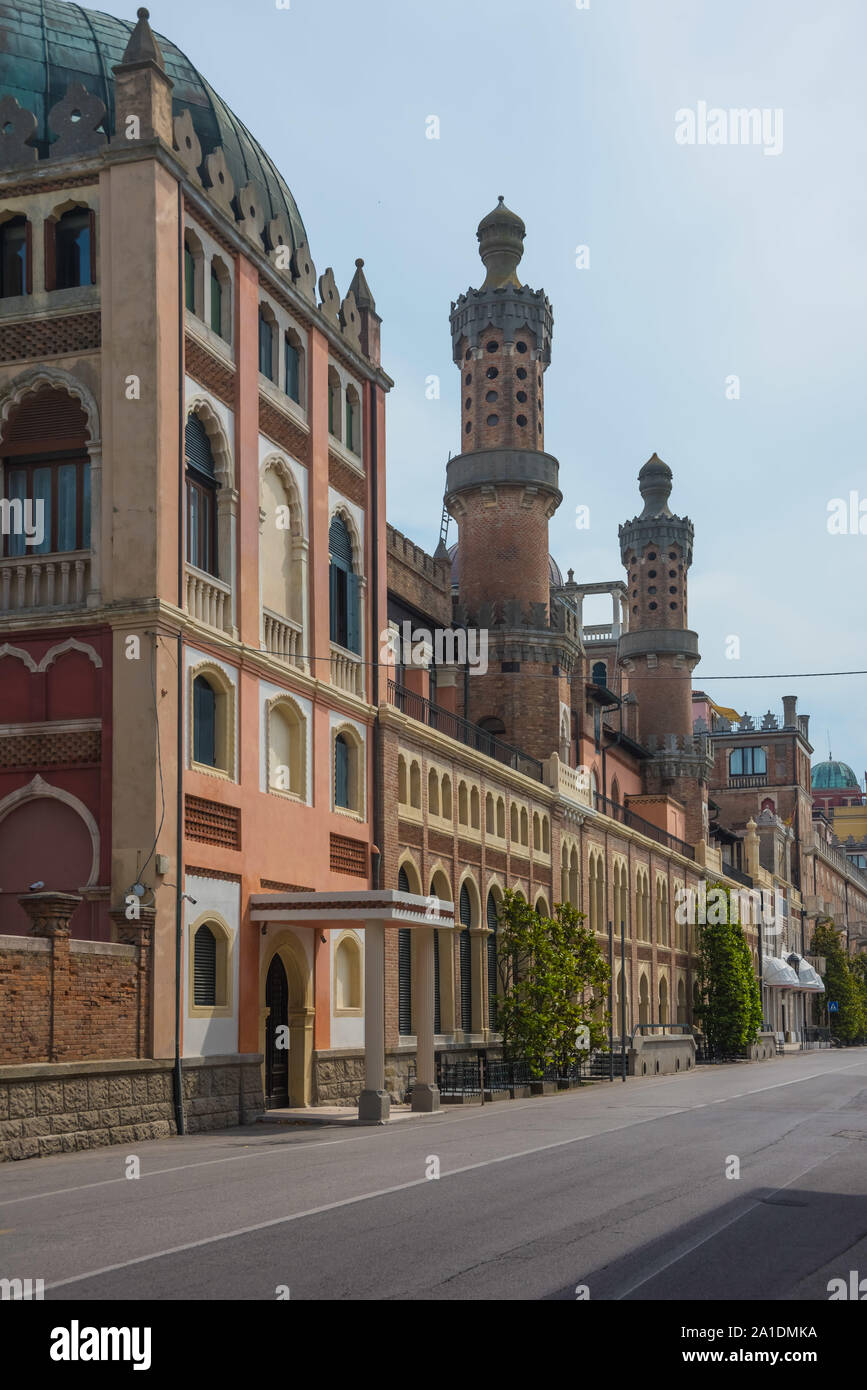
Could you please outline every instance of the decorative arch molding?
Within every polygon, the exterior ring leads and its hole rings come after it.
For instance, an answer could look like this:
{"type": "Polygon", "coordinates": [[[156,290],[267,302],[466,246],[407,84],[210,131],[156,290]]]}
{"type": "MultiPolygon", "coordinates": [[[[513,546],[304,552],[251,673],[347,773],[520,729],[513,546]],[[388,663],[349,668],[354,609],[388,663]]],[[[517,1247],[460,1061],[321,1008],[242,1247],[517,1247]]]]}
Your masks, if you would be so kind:
{"type": "Polygon", "coordinates": [[[343,929],[334,940],[333,956],[334,966],[334,986],[333,1009],[336,1017],[363,1017],[364,1011],[363,973],[364,965],[363,943],[357,932],[352,929],[343,929]],[[342,950],[349,953],[352,960],[355,989],[353,997],[357,1002],[339,1005],[337,992],[338,982],[338,960],[342,950]]]}
{"type": "Polygon", "coordinates": [[[303,506],[297,479],[285,455],[279,452],[271,451],[262,461],[259,472],[259,501],[260,531],[265,522],[264,494],[264,485],[267,472],[272,470],[278,476],[287,494],[293,524],[288,533],[293,541],[306,541],[303,506]]]}
{"type": "Polygon", "coordinates": [[[199,392],[187,401],[185,407],[185,424],[191,415],[198,415],[205,429],[213,452],[219,487],[235,492],[235,473],[232,452],[221,420],[209,396],[199,392]]]}
{"type": "Polygon", "coordinates": [[[458,899],[456,900],[459,904],[461,890],[466,886],[471,904],[471,918],[470,927],[475,930],[484,925],[480,891],[472,870],[466,868],[461,874],[458,886],[458,899]]]}
{"type": "Polygon", "coordinates": [[[506,890],[501,877],[497,874],[493,874],[488,879],[485,894],[485,905],[487,905],[487,898],[489,894],[493,892],[495,898],[498,902],[502,902],[506,890]]]}
{"type": "Polygon", "coordinates": [[[416,893],[420,896],[429,896],[424,891],[421,872],[414,857],[408,850],[404,850],[400,856],[398,864],[398,875],[401,869],[406,870],[407,875],[417,887],[411,887],[409,891],[416,893]]]}
{"type": "Polygon", "coordinates": [[[0,645],[0,659],[7,656],[15,658],[21,661],[27,668],[30,672],[35,673],[40,669],[29,652],[14,646],[7,642],[0,645]]]}
{"type": "Polygon", "coordinates": [[[235,934],[223,916],[214,910],[209,909],[204,911],[193,921],[188,924],[188,959],[187,963],[188,989],[187,1006],[189,1017],[233,1017],[234,952],[235,934]],[[217,948],[217,995],[220,1001],[214,1005],[196,1005],[194,989],[195,981],[195,944],[196,934],[202,926],[206,926],[215,937],[217,948]]]}
{"type": "MultiPolygon", "coordinates": [[[[309,1105],[312,1097],[312,1073],[314,1008],[312,969],[300,940],[287,928],[264,940],[260,963],[259,990],[259,1049],[264,1058],[266,1047],[265,1029],[266,1015],[265,995],[268,973],[274,957],[279,955],[286,973],[289,990],[289,1004],[288,1008],[290,1035],[289,1061],[290,1077],[290,1096],[299,1097],[302,1105],[309,1105]]],[[[261,1073],[264,1088],[265,1064],[263,1059],[261,1073]]]]}
{"type": "Polygon", "coordinates": [[[39,366],[28,369],[12,379],[0,393],[0,433],[13,409],[28,395],[44,387],[65,391],[79,400],[86,416],[90,438],[87,445],[89,452],[98,449],[101,444],[99,414],[95,398],[81,380],[65,370],[48,366],[39,366]]]}
{"type": "MultiPolygon", "coordinates": [[[[451,877],[441,860],[437,860],[431,867],[429,871],[428,881],[431,886],[436,878],[443,878],[451,896],[452,892],[451,877]]],[[[443,900],[453,903],[457,900],[452,896],[443,900]]]]}
{"type": "Polygon", "coordinates": [[[46,671],[61,654],[74,650],[88,656],[95,668],[101,669],[103,665],[102,659],[93,647],[74,638],[70,637],[64,641],[53,646],[43,655],[36,669],[40,672],[46,671]]]}
{"type": "Polygon", "coordinates": [[[237,760],[237,684],[227,673],[219,662],[209,657],[203,657],[190,665],[187,672],[187,723],[188,765],[211,776],[227,778],[231,781],[236,780],[237,760]],[[217,687],[225,703],[222,722],[218,711],[218,727],[217,734],[218,754],[226,767],[206,768],[195,762],[195,714],[194,695],[195,681],[200,676],[205,677],[217,687]]]}
{"type": "Polygon", "coordinates": [[[0,823],[19,806],[27,802],[44,798],[52,798],[62,802],[78,814],[83,821],[89,833],[93,850],[90,874],[84,887],[91,887],[98,882],[100,850],[100,835],[96,821],[88,807],[71,793],[44,781],[37,773],[30,782],[10,793],[0,801],[0,823]]]}

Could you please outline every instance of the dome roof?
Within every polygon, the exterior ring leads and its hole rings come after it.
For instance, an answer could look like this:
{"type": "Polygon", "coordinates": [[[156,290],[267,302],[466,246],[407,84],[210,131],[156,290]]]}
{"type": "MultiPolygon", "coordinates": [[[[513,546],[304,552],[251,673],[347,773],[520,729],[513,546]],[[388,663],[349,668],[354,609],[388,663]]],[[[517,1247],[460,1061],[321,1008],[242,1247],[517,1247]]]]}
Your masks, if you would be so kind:
{"type": "MultiPolygon", "coordinates": [[[[459,583],[459,568],[458,543],[453,543],[448,549],[448,557],[451,563],[451,583],[453,587],[457,587],[459,583]]],[[[549,581],[552,587],[559,588],[563,586],[562,574],[554,557],[549,554],[549,581]]]]}
{"type": "Polygon", "coordinates": [[[838,790],[843,789],[860,790],[858,779],[853,771],[847,764],[836,761],[826,761],[816,764],[812,769],[812,789],[817,790],[838,790]]]}
{"type": "MultiPolygon", "coordinates": [[[[15,0],[14,5],[0,5],[0,95],[9,94],[38,118],[34,138],[41,160],[49,155],[48,113],[64,96],[70,83],[79,82],[106,105],[111,126],[114,120],[114,66],[120,63],[135,24],[61,0],[15,0]]],[[[295,249],[308,239],[292,193],[265,151],[182,52],[171,41],[157,34],[168,77],[173,81],[172,102],[174,116],[188,108],[204,158],[221,144],[237,191],[252,181],[260,185],[270,208],[265,220],[283,214],[288,218],[295,249]]]]}

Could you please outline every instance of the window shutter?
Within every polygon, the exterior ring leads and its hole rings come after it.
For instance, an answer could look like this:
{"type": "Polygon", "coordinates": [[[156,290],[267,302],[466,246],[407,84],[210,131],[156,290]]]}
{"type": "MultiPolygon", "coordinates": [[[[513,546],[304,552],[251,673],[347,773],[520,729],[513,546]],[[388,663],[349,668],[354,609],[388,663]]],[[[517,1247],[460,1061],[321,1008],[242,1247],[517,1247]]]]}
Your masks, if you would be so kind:
{"type": "Polygon", "coordinates": [[[57,219],[50,217],[44,221],[44,267],[45,289],[52,292],[56,287],[56,237],[57,219]]]}
{"type": "Polygon", "coordinates": [[[330,641],[339,642],[338,631],[338,569],[332,559],[329,569],[329,601],[330,623],[330,641]]]}
{"type": "Polygon", "coordinates": [[[28,295],[32,294],[32,224],[28,217],[25,224],[25,291],[28,295]]]}
{"type": "Polygon", "coordinates": [[[489,1027],[493,1030],[497,1030],[497,992],[498,980],[497,957],[497,935],[498,918],[496,901],[493,894],[489,892],[487,903],[487,925],[491,934],[487,937],[487,958],[489,1009],[489,1027]]]}
{"type": "Polygon", "coordinates": [[[401,867],[398,878],[398,891],[410,893],[409,879],[405,868],[401,867]]]}
{"type": "Polygon", "coordinates": [[[462,1030],[469,1033],[472,1028],[471,945],[469,928],[471,920],[471,907],[468,889],[464,884],[460,890],[459,906],[460,918],[463,928],[460,933],[459,944],[461,1023],[462,1030]]]}
{"type": "Polygon", "coordinates": [[[434,929],[433,933],[434,943],[434,1033],[439,1035],[442,1031],[441,1024],[440,972],[439,941],[438,930],[434,929]]]}
{"type": "Polygon", "coordinates": [[[90,262],[89,266],[90,278],[90,283],[94,285],[97,283],[96,268],[96,218],[95,213],[92,209],[88,211],[88,224],[89,254],[90,262]]]}
{"type": "Polygon", "coordinates": [[[341,735],[335,741],[335,805],[345,808],[349,808],[349,751],[347,743],[341,735]]]}
{"type": "Polygon", "coordinates": [[[194,1002],[195,1006],[216,1007],[216,939],[210,928],[204,923],[196,932],[194,940],[194,1002]]]}
{"type": "Polygon", "coordinates": [[[360,600],[358,576],[350,571],[346,576],[347,592],[347,649],[360,655],[360,614],[359,610],[360,600]]]}
{"type": "Polygon", "coordinates": [[[185,452],[187,464],[192,466],[212,479],[215,479],[215,464],[209,438],[202,422],[196,414],[192,414],[188,417],[185,429],[185,452]]]}
{"type": "Polygon", "coordinates": [[[398,998],[399,1032],[402,1036],[412,1033],[411,961],[411,930],[404,928],[398,928],[398,998]]]}

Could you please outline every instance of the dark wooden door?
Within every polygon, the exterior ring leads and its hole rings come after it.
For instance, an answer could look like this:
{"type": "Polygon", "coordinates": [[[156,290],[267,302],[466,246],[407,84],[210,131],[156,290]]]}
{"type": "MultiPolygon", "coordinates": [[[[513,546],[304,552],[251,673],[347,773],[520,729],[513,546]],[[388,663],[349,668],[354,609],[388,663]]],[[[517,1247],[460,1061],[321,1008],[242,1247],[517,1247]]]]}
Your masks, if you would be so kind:
{"type": "MultiPolygon", "coordinates": [[[[280,1108],[289,1106],[289,1048],[277,1046],[278,1029],[288,1026],[288,983],[285,969],[279,955],[275,955],[269,968],[266,984],[266,1036],[265,1040],[266,1100],[268,1108],[280,1108]]],[[[282,1034],[283,1039],[288,1042],[288,1031],[282,1034]]]]}

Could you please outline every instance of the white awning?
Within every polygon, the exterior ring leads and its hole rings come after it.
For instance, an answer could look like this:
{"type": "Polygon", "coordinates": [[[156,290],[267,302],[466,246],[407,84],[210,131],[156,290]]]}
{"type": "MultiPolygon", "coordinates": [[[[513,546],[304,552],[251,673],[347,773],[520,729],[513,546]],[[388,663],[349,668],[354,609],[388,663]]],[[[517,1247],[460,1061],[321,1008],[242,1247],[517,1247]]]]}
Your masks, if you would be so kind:
{"type": "Polygon", "coordinates": [[[821,978],[815,970],[803,956],[797,956],[797,972],[800,989],[811,992],[825,992],[825,988],[821,978]]]}
{"type": "Polygon", "coordinates": [[[803,988],[795,971],[785,960],[779,957],[765,956],[763,960],[763,979],[765,984],[775,987],[792,988],[803,988]]]}

